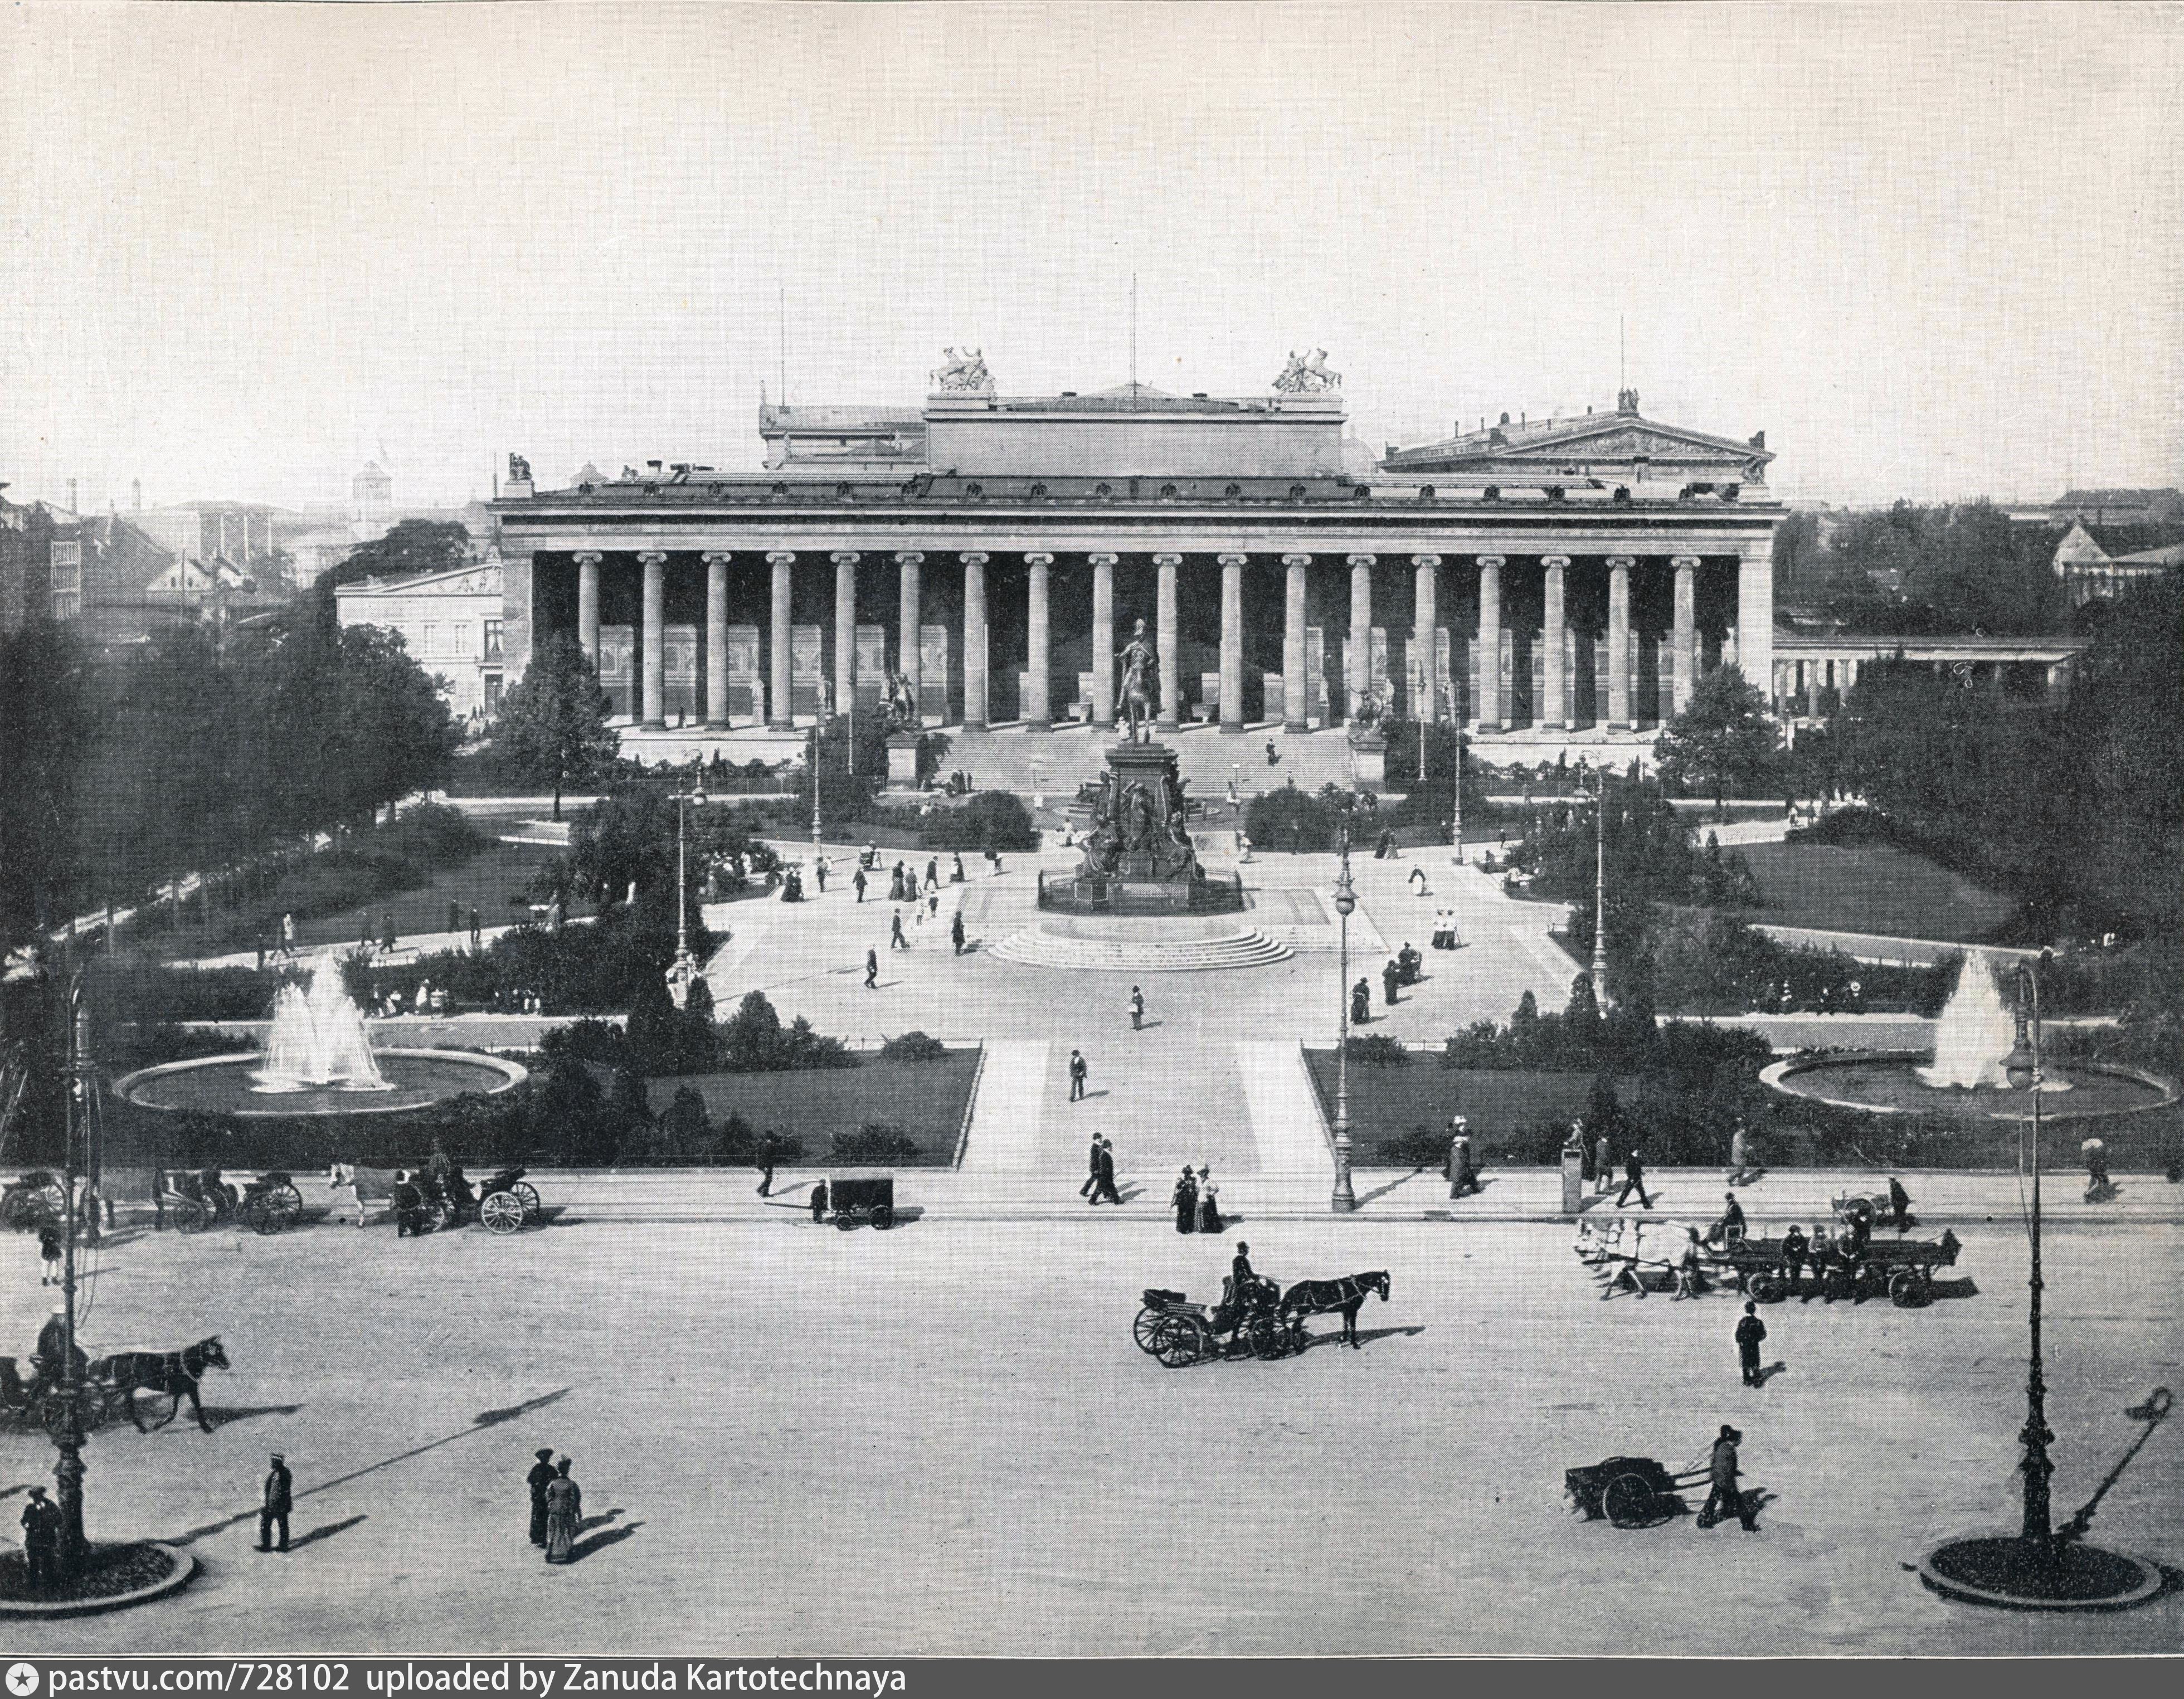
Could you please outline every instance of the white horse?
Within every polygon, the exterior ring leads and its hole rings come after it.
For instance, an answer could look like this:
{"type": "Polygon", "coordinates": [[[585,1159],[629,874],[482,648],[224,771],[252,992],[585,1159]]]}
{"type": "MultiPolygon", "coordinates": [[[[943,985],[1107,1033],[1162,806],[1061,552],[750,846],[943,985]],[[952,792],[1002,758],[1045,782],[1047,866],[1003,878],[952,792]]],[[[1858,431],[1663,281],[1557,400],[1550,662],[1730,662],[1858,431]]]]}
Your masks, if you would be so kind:
{"type": "Polygon", "coordinates": [[[329,1189],[349,1189],[358,1208],[358,1227],[362,1229],[369,1217],[372,1203],[391,1205],[396,1177],[409,1171],[337,1162],[330,1165],[328,1180],[329,1189]]]}

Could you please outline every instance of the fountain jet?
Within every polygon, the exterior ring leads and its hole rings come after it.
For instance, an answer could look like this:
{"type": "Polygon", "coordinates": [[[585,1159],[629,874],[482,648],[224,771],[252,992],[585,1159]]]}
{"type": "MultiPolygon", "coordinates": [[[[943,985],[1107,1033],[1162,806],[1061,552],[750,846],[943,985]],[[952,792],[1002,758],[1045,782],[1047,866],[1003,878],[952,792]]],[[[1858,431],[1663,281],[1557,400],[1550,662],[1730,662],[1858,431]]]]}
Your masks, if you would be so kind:
{"type": "Polygon", "coordinates": [[[2003,1061],[2014,1044],[2014,1025],[1985,953],[1975,950],[1965,955],[1956,983],[1938,1021],[1933,1062],[1917,1070],[1921,1079],[1931,1086],[1970,1089],[2008,1088],[2003,1061]]]}
{"type": "Polygon", "coordinates": [[[371,1051],[360,1009],[347,994],[337,964],[327,959],[314,967],[307,992],[292,985],[282,987],[276,997],[272,1023],[259,1069],[252,1076],[253,1089],[263,1093],[298,1092],[330,1087],[345,1091],[383,1091],[392,1089],[371,1051]]]}

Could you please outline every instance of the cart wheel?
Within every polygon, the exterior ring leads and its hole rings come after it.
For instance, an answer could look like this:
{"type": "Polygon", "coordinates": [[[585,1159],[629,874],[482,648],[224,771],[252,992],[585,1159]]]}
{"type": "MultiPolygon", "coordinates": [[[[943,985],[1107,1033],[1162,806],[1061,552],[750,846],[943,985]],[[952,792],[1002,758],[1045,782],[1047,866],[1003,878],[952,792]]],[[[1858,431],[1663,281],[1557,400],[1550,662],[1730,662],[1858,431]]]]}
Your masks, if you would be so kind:
{"type": "Polygon", "coordinates": [[[892,1206],[880,1205],[873,1211],[872,1219],[876,1228],[884,1230],[893,1228],[895,1219],[892,1206]]]}
{"type": "Polygon", "coordinates": [[[0,1224],[13,1231],[29,1231],[36,1225],[40,1212],[34,1195],[17,1191],[9,1191],[0,1201],[0,1224]]]}
{"type": "Polygon", "coordinates": [[[1652,1483],[1635,1472],[1616,1476],[1608,1482],[1602,1496],[1603,1509],[1611,1524],[1620,1529],[1651,1527],[1668,1519],[1661,1506],[1661,1497],[1652,1483]]]}
{"type": "Polygon", "coordinates": [[[833,1217],[835,1225],[843,1231],[852,1230],[858,1223],[858,1218],[853,1213],[846,1212],[836,1212],[833,1217]]]}
{"type": "Polygon", "coordinates": [[[1748,1293],[1758,1303],[1772,1304],[1782,1301],[1789,1295],[1786,1281],[1778,1273],[1763,1273],[1751,1278],[1748,1293]]]}
{"type": "Polygon", "coordinates": [[[1897,1308],[1923,1308],[1930,1302],[1932,1296],[1930,1282],[1924,1272],[1915,1269],[1906,1269],[1898,1272],[1889,1283],[1888,1292],[1892,1301],[1897,1308]]]}
{"type": "Polygon", "coordinates": [[[1284,1331],[1275,1317],[1262,1312],[1250,1319],[1245,1330],[1251,1355],[1261,1359],[1271,1360],[1284,1355],[1284,1331]]]}
{"type": "Polygon", "coordinates": [[[211,1223],[211,1212],[207,1206],[193,1199],[183,1198],[171,1205],[169,1209],[176,1228],[185,1235],[202,1233],[211,1223]]]}
{"type": "Polygon", "coordinates": [[[542,1207],[538,1193],[528,1182],[518,1180],[509,1189],[521,1204],[526,1224],[539,1220],[542,1207]]]}
{"type": "Polygon", "coordinates": [[[1133,1323],[1133,1337],[1139,1348],[1149,1353],[1155,1351],[1154,1340],[1162,1322],[1165,1318],[1162,1313],[1149,1307],[1143,1307],[1138,1313],[1133,1323]]]}
{"type": "Polygon", "coordinates": [[[488,1195],[480,1204],[480,1218],[488,1230],[496,1235],[508,1235],[520,1231],[526,1223],[526,1213],[521,1202],[510,1191],[500,1191],[488,1195]]]}
{"type": "Polygon", "coordinates": [[[1189,1366],[1200,1361],[1205,1352],[1205,1342],[1200,1328],[1194,1321],[1180,1317],[1171,1316],[1162,1318],[1155,1330],[1152,1354],[1165,1366],[1172,1368],[1189,1366]]]}
{"type": "Polygon", "coordinates": [[[454,1212],[452,1206],[443,1198],[428,1203],[423,1213],[433,1231],[446,1231],[454,1222],[454,1212]]]}

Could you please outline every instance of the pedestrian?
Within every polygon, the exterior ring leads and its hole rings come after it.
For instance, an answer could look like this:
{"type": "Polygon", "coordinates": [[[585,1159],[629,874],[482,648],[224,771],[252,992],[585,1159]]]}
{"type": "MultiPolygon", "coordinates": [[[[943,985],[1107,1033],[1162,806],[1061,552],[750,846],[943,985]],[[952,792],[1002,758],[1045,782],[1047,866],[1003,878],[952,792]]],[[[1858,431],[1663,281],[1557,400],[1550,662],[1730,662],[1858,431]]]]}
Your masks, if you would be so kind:
{"type": "Polygon", "coordinates": [[[571,1476],[571,1460],[565,1457],[555,1465],[555,1477],[547,1488],[547,1533],[544,1560],[551,1565],[571,1562],[573,1548],[582,1515],[581,1490],[571,1476]]]}
{"type": "Polygon", "coordinates": [[[1445,1171],[1450,1182],[1450,1198],[1453,1200],[1484,1190],[1473,1157],[1467,1117],[1458,1115],[1451,1122],[1451,1139],[1445,1171]]]}
{"type": "MultiPolygon", "coordinates": [[[[1609,1134],[1603,1129],[1595,1142],[1595,1160],[1596,1187],[1597,1195],[1605,1195],[1614,1185],[1614,1166],[1609,1134]]],[[[1582,1122],[1575,1124],[1581,1128],[1582,1122]]]]}
{"type": "Polygon", "coordinates": [[[891,928],[889,946],[891,951],[897,949],[907,950],[910,947],[903,928],[901,911],[898,909],[891,913],[891,928]]]}
{"type": "Polygon", "coordinates": [[[864,989],[878,989],[878,961],[876,949],[868,948],[866,963],[864,989]]]}
{"type": "Polygon", "coordinates": [[[1361,976],[1351,990],[1351,1024],[1360,1027],[1369,1022],[1369,979],[1361,976]]]}
{"type": "Polygon", "coordinates": [[[926,911],[928,916],[937,920],[938,910],[940,900],[939,894],[936,891],[928,894],[926,911]]]}
{"type": "Polygon", "coordinates": [[[814,871],[816,885],[819,893],[823,894],[825,890],[828,869],[827,858],[822,854],[815,858],[814,871]]]}
{"type": "Polygon", "coordinates": [[[1384,966],[1382,972],[1384,1004],[1391,1008],[1397,1003],[1401,974],[1397,963],[1392,958],[1384,966]]]}
{"type": "Polygon", "coordinates": [[[1080,1189],[1079,1196],[1089,1198],[1098,1186],[1100,1173],[1100,1139],[1096,1133],[1091,1136],[1089,1152],[1087,1178],[1080,1189]]]}
{"type": "Polygon", "coordinates": [[[1183,1165],[1180,1175],[1172,1192],[1172,1205],[1174,1210],[1176,1231],[1182,1234],[1190,1234],[1195,1231],[1197,1196],[1196,1182],[1190,1165],[1183,1165]]]}
{"type": "Polygon", "coordinates": [[[1069,1101],[1079,1101],[1085,1097],[1089,1069],[1079,1050],[1072,1049],[1068,1063],[1068,1074],[1070,1081],[1069,1101]]]}
{"type": "Polygon", "coordinates": [[[383,912],[382,932],[382,947],[384,953],[393,954],[397,946],[398,938],[393,912],[389,910],[383,912]]]}
{"type": "Polygon", "coordinates": [[[1744,1315],[1736,1326],[1735,1339],[1738,1348],[1743,1384],[1752,1387],[1762,1386],[1760,1345],[1767,1336],[1767,1329],[1756,1314],[1756,1302],[1747,1301],[1744,1306],[1744,1315]]]}
{"type": "Polygon", "coordinates": [[[1699,1528],[1711,1528],[1730,1515],[1736,1515],[1745,1531],[1758,1531],[1753,1510],[1739,1485],[1739,1458],[1737,1447],[1743,1436],[1734,1426],[1724,1423],[1713,1449],[1709,1464],[1710,1494],[1696,1522],[1699,1528]]]}
{"type": "Polygon", "coordinates": [[[1142,1030],[1145,1000],[1139,987],[1134,984],[1129,996],[1128,1005],[1134,1030],[1142,1030]]]}
{"type": "Polygon", "coordinates": [[[935,892],[939,888],[937,856],[930,858],[924,875],[923,889],[927,894],[935,892]]]}
{"type": "Polygon", "coordinates": [[[1415,865],[1408,877],[1408,882],[1412,885],[1415,895],[1423,898],[1428,894],[1428,884],[1425,872],[1423,865],[1415,865]]]}
{"type": "Polygon", "coordinates": [[[771,1128],[760,1136],[756,1150],[757,1165],[760,1170],[760,1178],[756,1190],[758,1195],[762,1198],[770,1198],[777,1158],[776,1139],[771,1128]]]}
{"type": "Polygon", "coordinates": [[[42,1590],[58,1580],[64,1518],[58,1506],[47,1497],[47,1489],[34,1484],[28,1488],[29,1499],[20,1517],[27,1580],[32,1590],[42,1590]]]}
{"type": "Polygon", "coordinates": [[[1635,1146],[1629,1153],[1624,1166],[1624,1183],[1616,1201],[1617,1208],[1624,1206],[1632,1190],[1636,1189],[1642,1207],[1650,1210],[1654,1206],[1643,1185],[1644,1173],[1641,1153],[1635,1146]]]}
{"type": "Polygon", "coordinates": [[[290,1544],[289,1520],[292,1501],[292,1478],[281,1452],[270,1454],[270,1466],[264,1484],[259,1518],[259,1551],[287,1552],[290,1544]],[[271,1544],[272,1534],[277,1524],[279,1538],[277,1548],[271,1544]]]}
{"type": "Polygon", "coordinates": [[[865,900],[867,882],[865,871],[861,866],[854,872],[852,882],[856,903],[861,905],[865,900]]]}
{"type": "Polygon", "coordinates": [[[42,1286],[62,1284],[61,1267],[64,1247],[62,1225],[58,1222],[48,1219],[41,1222],[38,1231],[42,1270],[42,1286]]]}
{"type": "Polygon", "coordinates": [[[469,910],[469,927],[471,950],[474,955],[482,951],[482,926],[480,912],[474,904],[469,910]]]}
{"type": "Polygon", "coordinates": [[[359,947],[360,950],[369,952],[371,942],[370,918],[368,908],[362,913],[359,947]]]}
{"type": "Polygon", "coordinates": [[[950,935],[954,955],[960,957],[966,947],[966,933],[961,907],[951,916],[950,935]]]}
{"type": "Polygon", "coordinates": [[[1898,1178],[1892,1176],[1888,1184],[1893,1227],[1901,1234],[1916,1223],[1916,1217],[1910,1214],[1910,1196],[1898,1178]]]}
{"type": "Polygon", "coordinates": [[[1797,1295],[1801,1283],[1802,1271],[1808,1254],[1808,1242],[1800,1225],[1793,1223],[1786,1230],[1781,1248],[1781,1260],[1789,1295],[1797,1295]]]}
{"type": "Polygon", "coordinates": [[[1218,1203],[1218,1188],[1212,1180],[1208,1168],[1202,1165],[1197,1172],[1198,1228],[1201,1234],[1219,1234],[1225,1229],[1225,1221],[1218,1203]]]}
{"type": "Polygon", "coordinates": [[[1100,1151],[1098,1184],[1091,1201],[1095,1205],[1103,1199],[1118,1206],[1123,1202],[1117,1188],[1113,1153],[1111,1141],[1103,1136],[1100,1140],[1100,1151]]]}
{"type": "Polygon", "coordinates": [[[539,1448],[534,1454],[536,1461],[526,1475],[530,1507],[529,1531],[530,1542],[535,1546],[544,1547],[547,1539],[548,1512],[547,1491],[556,1473],[552,1465],[553,1448],[539,1448]]]}
{"type": "MultiPolygon", "coordinates": [[[[448,933],[452,936],[458,934],[461,932],[461,910],[457,901],[450,898],[448,905],[448,933]]],[[[287,930],[287,920],[284,916],[284,939],[289,938],[287,930]]]]}
{"type": "Polygon", "coordinates": [[[1274,740],[1270,737],[1267,741],[1265,747],[1267,764],[1270,766],[1278,766],[1279,758],[1274,740]]]}
{"type": "Polygon", "coordinates": [[[827,1183],[823,1177],[813,1183],[809,1194],[808,1201],[813,1224],[816,1225],[823,1223],[828,1209],[829,1195],[827,1183]]]}
{"type": "Polygon", "coordinates": [[[295,943],[295,925],[292,912],[283,912],[281,922],[281,939],[283,953],[292,956],[295,943]]]}
{"type": "Polygon", "coordinates": [[[1744,1122],[1741,1118],[1735,1123],[1731,1140],[1731,1158],[1732,1170],[1727,1183],[1732,1186],[1747,1184],[1757,1177],[1749,1168],[1749,1153],[1748,1135],[1744,1122]]]}

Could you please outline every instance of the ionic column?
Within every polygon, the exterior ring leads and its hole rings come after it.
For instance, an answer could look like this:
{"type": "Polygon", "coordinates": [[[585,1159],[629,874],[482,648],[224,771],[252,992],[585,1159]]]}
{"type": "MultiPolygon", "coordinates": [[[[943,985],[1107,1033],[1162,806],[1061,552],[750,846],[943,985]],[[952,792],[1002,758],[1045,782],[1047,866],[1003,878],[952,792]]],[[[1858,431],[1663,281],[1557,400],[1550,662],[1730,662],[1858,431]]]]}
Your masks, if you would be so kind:
{"type": "Polygon", "coordinates": [[[848,712],[855,700],[855,569],[861,555],[854,551],[836,551],[831,556],[835,566],[834,647],[834,711],[848,712]]]}
{"type": "Polygon", "coordinates": [[[1290,554],[1282,557],[1286,569],[1283,664],[1284,691],[1284,731],[1302,733],[1306,729],[1309,699],[1306,667],[1306,572],[1312,557],[1306,554],[1290,554]]]}
{"type": "Polygon", "coordinates": [[[648,727],[665,727],[664,680],[665,552],[644,550],[638,555],[643,570],[642,696],[642,723],[648,727]]]}
{"type": "Polygon", "coordinates": [[[1103,729],[1112,726],[1115,716],[1116,652],[1113,612],[1113,569],[1119,557],[1112,553],[1094,553],[1088,557],[1093,570],[1091,654],[1092,690],[1091,715],[1094,727],[1103,729]]]}
{"type": "Polygon", "coordinates": [[[796,556],[793,551],[773,551],[766,556],[772,568],[769,643],[770,655],[767,726],[772,730],[793,729],[791,621],[791,572],[796,556]]]}
{"type": "Polygon", "coordinates": [[[702,556],[707,570],[706,613],[706,691],[704,720],[706,726],[726,727],[730,720],[727,656],[728,621],[727,576],[729,554],[713,550],[702,556]]]}
{"type": "Polygon", "coordinates": [[[963,552],[959,556],[964,569],[964,729],[983,730],[989,719],[988,630],[984,571],[989,555],[983,552],[963,552]]]}
{"type": "Polygon", "coordinates": [[[921,633],[921,570],[923,554],[907,550],[895,554],[899,573],[898,665],[918,704],[918,716],[922,721],[924,708],[920,675],[922,649],[921,633]]]}
{"type": "Polygon", "coordinates": [[[1182,556],[1173,552],[1153,556],[1157,571],[1156,639],[1159,660],[1159,694],[1156,725],[1158,730],[1175,731],[1180,724],[1179,621],[1178,607],[1178,575],[1182,556]]]}
{"type": "Polygon", "coordinates": [[[1369,672],[1372,617],[1371,571],[1377,557],[1368,554],[1352,554],[1346,558],[1351,571],[1350,607],[1350,638],[1346,670],[1346,701],[1345,711],[1346,723],[1354,718],[1372,684],[1369,672]]]}
{"type": "Polygon", "coordinates": [[[1480,574],[1479,600],[1479,688],[1476,718],[1481,731],[1499,731],[1503,724],[1503,707],[1501,691],[1501,648],[1502,614],[1500,572],[1506,557],[1484,554],[1476,558],[1480,574]]]}
{"type": "Polygon", "coordinates": [[[1243,570],[1248,557],[1240,554],[1223,554],[1217,558],[1223,570],[1222,627],[1220,643],[1220,682],[1219,729],[1222,733],[1240,733],[1244,728],[1242,711],[1243,677],[1243,570]]]}
{"type": "Polygon", "coordinates": [[[1546,700],[1539,722],[1543,728],[1565,728],[1568,721],[1567,629],[1565,596],[1565,573],[1570,563],[1568,556],[1551,555],[1541,557],[1544,571],[1544,686],[1546,700]]]}
{"type": "Polygon", "coordinates": [[[1700,563],[1698,556],[1687,554],[1673,557],[1671,563],[1674,571],[1672,673],[1672,700],[1674,711],[1680,715],[1689,705],[1696,680],[1696,573],[1700,563]]]}
{"type": "Polygon", "coordinates": [[[1424,723],[1433,724],[1439,721],[1437,616],[1437,574],[1441,557],[1436,554],[1418,554],[1412,557],[1415,572],[1413,649],[1421,656],[1423,695],[1419,714],[1424,723]]]}
{"type": "Polygon", "coordinates": [[[602,556],[598,551],[581,551],[574,555],[578,568],[577,635],[583,651],[596,670],[599,661],[599,571],[602,556]]]}
{"type": "Polygon", "coordinates": [[[1630,572],[1635,557],[1616,555],[1607,560],[1610,570],[1608,626],[1609,671],[1608,699],[1608,730],[1629,730],[1633,723],[1629,646],[1630,572]]]}
{"type": "Polygon", "coordinates": [[[1050,572],[1054,556],[1049,552],[1029,552],[1024,556],[1028,570],[1028,696],[1021,709],[1029,733],[1050,733],[1052,728],[1049,619],[1050,572]]]}

